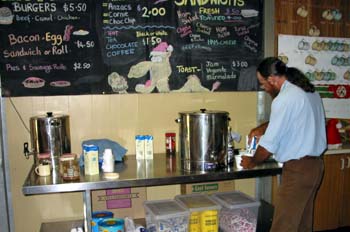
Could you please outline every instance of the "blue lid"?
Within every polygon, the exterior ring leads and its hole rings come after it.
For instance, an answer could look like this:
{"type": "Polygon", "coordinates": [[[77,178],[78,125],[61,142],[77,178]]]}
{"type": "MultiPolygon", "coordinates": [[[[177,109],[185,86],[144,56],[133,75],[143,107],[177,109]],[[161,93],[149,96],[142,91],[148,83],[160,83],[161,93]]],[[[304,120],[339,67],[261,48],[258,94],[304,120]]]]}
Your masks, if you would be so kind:
{"type": "Polygon", "coordinates": [[[136,135],[135,138],[137,140],[144,140],[145,138],[145,136],[143,135],[136,135]]]}
{"type": "Polygon", "coordinates": [[[109,211],[94,211],[96,212],[92,212],[92,217],[93,219],[102,218],[111,218],[113,217],[113,213],[109,211]]]}
{"type": "Polygon", "coordinates": [[[98,222],[98,226],[101,227],[105,227],[103,228],[109,227],[124,226],[124,219],[118,218],[107,218],[109,219],[104,219],[98,222]]]}
{"type": "Polygon", "coordinates": [[[83,148],[85,151],[98,151],[98,146],[94,145],[85,145],[84,143],[83,148]]]}

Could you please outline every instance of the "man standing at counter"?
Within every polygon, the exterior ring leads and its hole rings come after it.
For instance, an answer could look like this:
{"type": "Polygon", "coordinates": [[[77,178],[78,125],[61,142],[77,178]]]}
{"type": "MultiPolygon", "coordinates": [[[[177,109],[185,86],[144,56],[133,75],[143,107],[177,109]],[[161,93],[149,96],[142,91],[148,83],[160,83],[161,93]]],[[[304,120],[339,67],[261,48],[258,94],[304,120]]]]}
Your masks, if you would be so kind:
{"type": "Polygon", "coordinates": [[[323,162],[320,156],[326,148],[325,115],[321,99],[314,89],[311,83],[307,82],[302,85],[294,85],[288,80],[294,80],[298,78],[302,80],[307,80],[300,71],[294,68],[288,68],[283,62],[276,58],[271,57],[263,60],[259,65],[257,71],[257,76],[261,84],[261,79],[265,79],[279,92],[272,102],[270,120],[264,135],[260,139],[258,147],[253,157],[243,156],[241,165],[245,168],[253,168],[273,154],[277,161],[283,163],[282,180],[281,185],[279,186],[272,227],[270,231],[277,232],[283,231],[288,232],[312,231],[312,221],[314,200],[316,192],[321,182],[324,169],[323,162]]]}

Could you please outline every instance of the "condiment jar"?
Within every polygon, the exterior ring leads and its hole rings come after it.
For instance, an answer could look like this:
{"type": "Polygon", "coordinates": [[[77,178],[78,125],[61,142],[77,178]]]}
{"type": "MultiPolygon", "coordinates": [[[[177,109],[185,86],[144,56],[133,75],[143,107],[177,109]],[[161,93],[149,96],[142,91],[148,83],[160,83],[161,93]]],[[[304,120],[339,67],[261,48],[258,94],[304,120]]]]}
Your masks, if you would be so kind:
{"type": "Polygon", "coordinates": [[[80,178],[80,173],[79,166],[76,154],[65,154],[60,157],[60,173],[62,177],[62,179],[67,180],[76,180],[80,178]]]}

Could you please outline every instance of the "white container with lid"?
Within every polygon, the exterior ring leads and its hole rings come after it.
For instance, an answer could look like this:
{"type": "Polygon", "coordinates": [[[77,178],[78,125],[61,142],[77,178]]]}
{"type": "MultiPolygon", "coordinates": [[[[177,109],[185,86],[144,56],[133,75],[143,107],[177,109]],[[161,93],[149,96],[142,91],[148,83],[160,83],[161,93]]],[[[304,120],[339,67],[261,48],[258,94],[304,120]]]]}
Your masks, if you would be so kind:
{"type": "Polygon", "coordinates": [[[219,213],[222,206],[214,201],[207,195],[203,194],[195,193],[196,194],[180,195],[175,196],[175,200],[188,209],[190,213],[189,232],[218,232],[219,226],[219,213]]]}
{"type": "Polygon", "coordinates": [[[146,221],[147,231],[168,232],[187,232],[188,230],[189,211],[187,210],[177,202],[174,200],[155,200],[153,201],[145,201],[144,205],[146,216],[146,221]]]}
{"type": "Polygon", "coordinates": [[[256,230],[258,215],[258,213],[260,202],[245,194],[239,191],[232,191],[230,192],[221,192],[215,193],[211,196],[213,200],[219,203],[222,207],[220,214],[220,224],[219,222],[220,231],[227,232],[257,231],[256,230]]]}

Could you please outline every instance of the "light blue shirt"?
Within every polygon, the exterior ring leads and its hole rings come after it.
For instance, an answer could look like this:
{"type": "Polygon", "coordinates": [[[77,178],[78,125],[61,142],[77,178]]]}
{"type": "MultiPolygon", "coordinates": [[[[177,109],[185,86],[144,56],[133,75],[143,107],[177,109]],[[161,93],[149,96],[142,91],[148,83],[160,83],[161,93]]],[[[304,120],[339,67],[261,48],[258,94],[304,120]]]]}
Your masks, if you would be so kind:
{"type": "Polygon", "coordinates": [[[285,81],[282,86],[278,96],[274,99],[272,103],[270,119],[268,127],[258,144],[270,152],[274,154],[275,158],[278,162],[285,162],[292,159],[299,159],[307,155],[310,156],[318,156],[322,154],[326,148],[327,144],[326,139],[325,115],[322,101],[318,93],[307,93],[303,90],[287,81],[285,81]]]}

